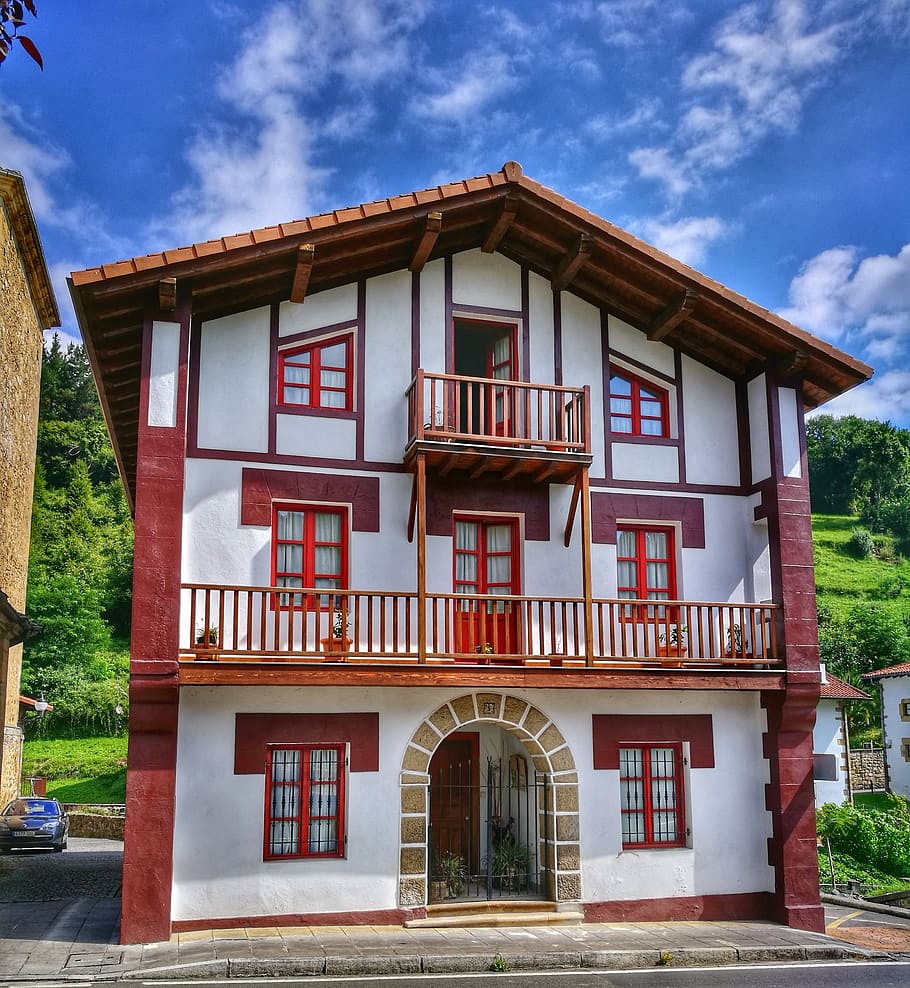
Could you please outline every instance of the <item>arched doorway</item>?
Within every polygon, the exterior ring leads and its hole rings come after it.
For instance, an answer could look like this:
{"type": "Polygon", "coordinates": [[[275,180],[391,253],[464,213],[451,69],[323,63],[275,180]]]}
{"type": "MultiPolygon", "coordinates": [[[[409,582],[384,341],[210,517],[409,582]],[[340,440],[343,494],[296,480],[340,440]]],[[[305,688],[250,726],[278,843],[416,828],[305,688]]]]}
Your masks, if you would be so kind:
{"type": "Polygon", "coordinates": [[[399,902],[402,907],[420,907],[441,897],[502,898],[516,897],[566,901],[580,900],[581,891],[578,834],[578,786],[574,758],[560,730],[543,712],[523,698],[495,692],[473,692],[449,700],[424,719],[410,739],[401,767],[401,836],[399,902]]]}

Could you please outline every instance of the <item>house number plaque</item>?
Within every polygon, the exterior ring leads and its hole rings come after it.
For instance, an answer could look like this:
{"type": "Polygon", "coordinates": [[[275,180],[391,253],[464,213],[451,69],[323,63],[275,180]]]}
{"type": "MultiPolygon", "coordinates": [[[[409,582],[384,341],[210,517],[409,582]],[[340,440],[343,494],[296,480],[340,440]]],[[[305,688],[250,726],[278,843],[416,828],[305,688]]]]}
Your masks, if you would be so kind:
{"type": "Polygon", "coordinates": [[[495,713],[496,707],[495,703],[490,701],[485,701],[483,704],[483,713],[486,715],[491,715],[495,713]]]}

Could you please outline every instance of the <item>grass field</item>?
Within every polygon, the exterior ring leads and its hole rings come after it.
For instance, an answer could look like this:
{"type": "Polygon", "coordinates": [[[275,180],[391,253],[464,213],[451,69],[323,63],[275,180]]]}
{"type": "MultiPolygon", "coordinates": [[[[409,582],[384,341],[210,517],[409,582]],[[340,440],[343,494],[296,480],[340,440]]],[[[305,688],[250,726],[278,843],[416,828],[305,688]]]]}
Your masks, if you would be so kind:
{"type": "Polygon", "coordinates": [[[127,740],[125,736],[74,739],[28,740],[24,745],[23,774],[27,777],[47,777],[47,794],[64,802],[83,803],[122,803],[125,799],[127,740]]]}
{"type": "Polygon", "coordinates": [[[861,526],[855,517],[846,516],[813,514],[812,519],[815,575],[819,603],[827,604],[837,617],[844,617],[851,607],[860,602],[873,603],[905,614],[910,608],[910,562],[894,555],[892,538],[875,536],[876,554],[864,559],[857,559],[845,550],[853,529],[861,526]]]}

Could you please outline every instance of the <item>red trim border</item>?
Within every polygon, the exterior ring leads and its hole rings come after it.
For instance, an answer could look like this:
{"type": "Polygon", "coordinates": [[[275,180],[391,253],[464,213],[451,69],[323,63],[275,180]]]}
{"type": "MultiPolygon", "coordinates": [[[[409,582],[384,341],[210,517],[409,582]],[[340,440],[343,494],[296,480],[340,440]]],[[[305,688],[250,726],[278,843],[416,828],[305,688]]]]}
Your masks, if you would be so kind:
{"type": "Polygon", "coordinates": [[[714,768],[713,716],[709,714],[646,715],[638,714],[593,714],[592,720],[594,770],[619,770],[619,747],[625,743],[690,742],[690,762],[692,768],[714,768]]]}
{"type": "Polygon", "coordinates": [[[737,921],[770,919],[772,914],[769,892],[748,892],[694,896],[669,897],[637,900],[619,900],[583,904],[584,922],[655,922],[678,921],[737,921]]]}

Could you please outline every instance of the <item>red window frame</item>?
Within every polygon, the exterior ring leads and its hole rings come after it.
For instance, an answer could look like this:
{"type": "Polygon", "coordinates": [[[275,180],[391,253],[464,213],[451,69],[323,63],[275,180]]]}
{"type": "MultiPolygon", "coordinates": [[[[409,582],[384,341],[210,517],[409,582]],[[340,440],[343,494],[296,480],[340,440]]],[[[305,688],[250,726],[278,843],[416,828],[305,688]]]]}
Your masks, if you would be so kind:
{"type": "Polygon", "coordinates": [[[656,526],[639,526],[620,523],[617,527],[617,589],[619,597],[624,592],[634,592],[635,596],[628,599],[646,600],[677,599],[675,548],[675,531],[672,527],[656,526]],[[647,556],[647,533],[663,533],[667,540],[667,557],[647,556]],[[648,581],[648,562],[667,563],[667,586],[649,586],[648,581]],[[620,556],[620,532],[634,533],[636,546],[635,556],[620,556]],[[636,568],[636,581],[635,585],[619,583],[619,564],[623,562],[634,563],[636,568]],[[649,594],[666,594],[666,597],[650,597],[649,594]]]}
{"type": "Polygon", "coordinates": [[[520,593],[520,532],[517,518],[505,517],[455,515],[453,519],[453,592],[461,594],[494,595],[511,595],[520,593]],[[510,572],[511,576],[507,590],[505,584],[490,584],[487,575],[487,558],[507,555],[511,558],[510,572]],[[508,552],[490,551],[487,546],[486,529],[490,527],[508,525],[511,529],[510,548],[508,552]],[[479,526],[477,547],[474,551],[457,548],[456,534],[458,523],[471,523],[479,526]],[[459,580],[457,574],[457,557],[459,553],[475,555],[477,559],[476,567],[477,579],[473,581],[459,580]]]}
{"type": "MultiPolygon", "coordinates": [[[[349,528],[347,508],[331,505],[306,505],[276,502],[273,506],[272,522],[271,573],[271,587],[288,586],[288,594],[275,595],[279,600],[281,609],[290,608],[292,600],[295,608],[316,606],[316,595],[308,594],[303,602],[301,594],[292,592],[295,584],[280,584],[281,579],[300,579],[302,588],[315,588],[319,578],[338,579],[338,586],[326,588],[325,594],[317,595],[321,598],[348,589],[349,528]],[[340,547],[340,573],[324,573],[315,571],[316,547],[329,545],[340,547]],[[304,516],[302,539],[279,538],[278,529],[279,513],[283,511],[299,513],[304,516]],[[316,517],[319,513],[337,515],[340,519],[340,542],[319,541],[316,537],[316,517]],[[302,545],[302,567],[300,571],[278,569],[278,545],[302,545]]],[[[328,605],[327,600],[319,605],[328,605]]]]}
{"type": "Polygon", "coordinates": [[[278,368],[278,405],[285,408],[306,409],[328,412],[353,411],[353,381],[354,377],[353,356],[353,333],[347,333],[342,335],[280,350],[278,368]],[[286,380],[286,365],[305,354],[309,354],[310,383],[306,384],[286,380]],[[345,361],[343,366],[323,362],[323,352],[342,343],[345,348],[345,361]],[[322,385],[321,376],[322,370],[345,373],[344,386],[322,385]],[[309,400],[305,402],[287,400],[286,389],[298,389],[309,387],[309,400]],[[334,406],[321,405],[321,397],[324,392],[344,395],[343,404],[334,406]]]}
{"type": "Polygon", "coordinates": [[[667,391],[651,382],[635,376],[625,371],[613,370],[610,377],[610,431],[617,436],[627,436],[647,438],[669,438],[669,395],[667,391]],[[614,392],[614,383],[617,379],[629,385],[630,394],[614,392]],[[629,412],[614,410],[614,400],[632,403],[629,412]],[[659,432],[643,432],[643,423],[655,422],[659,424],[659,432]],[[615,424],[618,420],[630,423],[631,428],[627,430],[616,429],[615,424]],[[656,414],[648,408],[649,403],[659,403],[659,410],[656,414]],[[642,395],[643,389],[648,394],[642,395]]]}
{"type": "Polygon", "coordinates": [[[346,846],[345,816],[346,786],[349,758],[346,744],[326,743],[288,744],[267,744],[263,854],[264,860],[281,860],[303,858],[344,858],[346,846]],[[298,757],[296,778],[286,778],[288,768],[293,773],[293,755],[298,757]],[[313,834],[320,822],[330,836],[313,834]],[[314,778],[314,769],[327,771],[329,777],[314,778]],[[325,798],[326,805],[320,805],[325,798]]]}
{"type": "Polygon", "coordinates": [[[619,765],[621,828],[623,848],[664,848],[685,846],[686,840],[682,742],[656,742],[644,744],[622,744],[619,749],[619,765]],[[630,753],[637,753],[638,766],[634,766],[630,753]]]}

